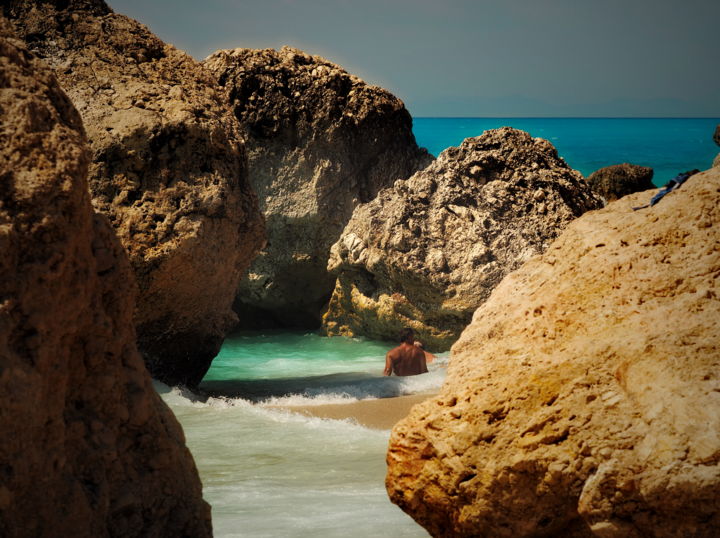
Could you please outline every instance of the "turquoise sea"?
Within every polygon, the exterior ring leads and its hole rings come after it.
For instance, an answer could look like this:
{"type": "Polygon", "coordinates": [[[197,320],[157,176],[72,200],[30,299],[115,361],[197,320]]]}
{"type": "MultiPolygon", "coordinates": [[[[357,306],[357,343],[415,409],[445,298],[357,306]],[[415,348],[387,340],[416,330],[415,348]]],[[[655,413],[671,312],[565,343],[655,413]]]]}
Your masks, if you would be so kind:
{"type": "Polygon", "coordinates": [[[465,138],[481,135],[485,130],[508,126],[527,131],[533,136],[548,139],[568,164],[586,177],[599,168],[625,162],[652,167],[654,171],[654,183],[660,186],[680,172],[696,168],[702,170],[709,168],[720,149],[713,141],[713,134],[720,118],[414,118],[413,130],[418,144],[436,156],[448,147],[459,145],[465,138]]]}
{"type": "MultiPolygon", "coordinates": [[[[439,388],[444,380],[447,354],[432,364],[430,373],[408,378],[383,378],[384,353],[393,344],[362,339],[324,338],[312,333],[267,332],[238,334],[228,338],[200,387],[202,395],[156,383],[157,389],[181,421],[203,482],[205,499],[213,506],[213,523],[216,537],[313,537],[423,537],[428,533],[388,500],[384,487],[385,459],[389,430],[373,430],[348,421],[318,419],[278,410],[274,405],[339,403],[422,392],[439,388]]],[[[708,168],[719,149],[711,139],[719,119],[547,119],[415,118],[414,129],[418,143],[435,155],[468,137],[480,135],[485,130],[508,125],[550,140],[569,164],[586,176],[601,167],[626,161],[655,168],[655,183],[661,185],[681,170],[708,168]]]]}

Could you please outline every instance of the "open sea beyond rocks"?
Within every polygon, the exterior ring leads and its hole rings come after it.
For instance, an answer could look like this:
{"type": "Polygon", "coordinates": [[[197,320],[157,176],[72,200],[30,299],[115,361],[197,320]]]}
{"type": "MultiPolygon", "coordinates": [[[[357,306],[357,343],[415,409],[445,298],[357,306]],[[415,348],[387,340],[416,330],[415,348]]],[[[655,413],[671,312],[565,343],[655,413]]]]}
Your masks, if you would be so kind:
{"type": "MultiPolygon", "coordinates": [[[[384,355],[391,344],[361,339],[323,338],[314,334],[290,332],[245,333],[229,337],[199,388],[204,392],[234,396],[199,398],[189,392],[156,383],[156,387],[181,422],[203,482],[205,499],[212,505],[214,532],[217,537],[308,537],[427,536],[427,532],[388,500],[384,487],[385,459],[389,431],[365,428],[349,421],[326,420],[291,413],[266,406],[337,403],[418,393],[441,388],[448,356],[443,353],[428,374],[411,378],[382,378],[384,355]]],[[[711,138],[719,119],[526,118],[414,118],[416,142],[436,156],[447,147],[459,145],[465,137],[477,136],[486,130],[509,125],[550,141],[569,165],[586,176],[601,167],[627,162],[654,168],[654,183],[661,186],[679,172],[692,168],[708,169],[719,150],[711,138]]]]}
{"type": "Polygon", "coordinates": [[[654,168],[654,183],[660,186],[680,172],[695,168],[702,170],[710,168],[719,149],[713,140],[713,134],[720,118],[414,118],[414,131],[418,144],[436,156],[447,147],[459,145],[463,139],[479,135],[486,130],[507,126],[526,131],[532,136],[549,140],[568,164],[586,177],[599,168],[626,162],[654,168]]]}

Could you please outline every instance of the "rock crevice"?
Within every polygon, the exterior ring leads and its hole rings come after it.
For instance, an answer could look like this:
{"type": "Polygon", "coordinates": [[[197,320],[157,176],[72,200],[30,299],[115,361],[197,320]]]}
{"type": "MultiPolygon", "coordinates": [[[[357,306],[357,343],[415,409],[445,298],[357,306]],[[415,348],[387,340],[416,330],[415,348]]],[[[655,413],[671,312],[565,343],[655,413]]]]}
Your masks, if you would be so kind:
{"type": "Polygon", "coordinates": [[[406,178],[430,161],[430,156],[416,145],[412,130],[412,120],[402,102],[381,88],[369,85],[330,62],[288,46],[279,51],[239,49],[216,52],[204,62],[225,89],[230,104],[245,136],[249,159],[250,181],[257,192],[262,210],[267,220],[268,244],[253,263],[246,278],[240,284],[235,307],[244,326],[253,318],[261,325],[318,327],[320,315],[333,289],[334,278],[326,272],[330,247],[338,238],[356,206],[373,198],[379,190],[397,179],[406,178]]]}

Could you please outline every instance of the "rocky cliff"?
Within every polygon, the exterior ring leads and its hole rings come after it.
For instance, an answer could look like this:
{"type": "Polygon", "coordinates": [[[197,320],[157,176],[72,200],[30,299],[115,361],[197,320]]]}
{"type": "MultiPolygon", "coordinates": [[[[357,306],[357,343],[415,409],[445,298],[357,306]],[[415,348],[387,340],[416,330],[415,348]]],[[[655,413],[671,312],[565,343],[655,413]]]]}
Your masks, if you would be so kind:
{"type": "Polygon", "coordinates": [[[321,311],[333,290],[334,278],[326,272],[330,246],[337,240],[357,204],[369,201],[383,187],[400,178],[406,178],[429,162],[429,155],[417,147],[411,128],[412,120],[402,102],[384,90],[367,84],[328,61],[285,46],[281,51],[238,49],[218,52],[206,59],[204,65],[213,71],[224,88],[245,135],[249,158],[250,180],[256,190],[267,222],[268,244],[255,261],[239,289],[236,306],[243,325],[254,319],[259,325],[319,326],[321,311]]]}
{"type": "Polygon", "coordinates": [[[631,208],[647,201],[652,192],[631,195],[576,220],[546,251],[503,280],[453,348],[446,382],[439,396],[415,408],[393,431],[389,445],[387,487],[392,499],[436,536],[563,536],[640,537],[716,536],[720,523],[720,227],[720,171],[715,169],[696,175],[654,207],[634,212],[631,208]]]}
{"type": "Polygon", "coordinates": [[[9,26],[0,19],[0,288],[0,537],[211,536],[210,509],[202,500],[200,480],[178,423],[156,393],[136,348],[132,319],[135,291],[133,277],[125,252],[104,217],[93,213],[88,192],[87,171],[90,160],[80,117],[58,85],[53,73],[30,55],[17,40],[9,38],[9,26]]]}
{"type": "Polygon", "coordinates": [[[153,375],[169,383],[198,383],[221,345],[226,330],[236,322],[231,306],[240,276],[263,242],[262,222],[255,197],[247,181],[246,158],[236,122],[219,94],[212,76],[186,54],[159,40],[139,23],[112,12],[102,0],[74,0],[50,3],[12,0],[3,8],[31,49],[53,67],[61,83],[82,116],[93,151],[89,177],[94,206],[109,218],[129,255],[140,290],[136,318],[139,343],[153,375]]]}
{"type": "Polygon", "coordinates": [[[362,335],[380,339],[394,339],[403,326],[413,327],[421,340],[432,349],[448,349],[469,322],[473,313],[505,275],[545,248],[571,220],[600,204],[578,173],[567,166],[550,143],[510,127],[486,132],[482,137],[466,139],[461,146],[444,151],[436,161],[410,178],[380,192],[376,199],[357,208],[339,241],[332,247],[330,268],[338,278],[323,324],[328,334],[362,335]]]}
{"type": "Polygon", "coordinates": [[[653,175],[653,168],[626,163],[622,164],[615,165],[602,168],[594,172],[587,178],[587,182],[592,190],[606,202],[614,201],[626,195],[646,190],[656,188],[652,181],[653,175]]]}

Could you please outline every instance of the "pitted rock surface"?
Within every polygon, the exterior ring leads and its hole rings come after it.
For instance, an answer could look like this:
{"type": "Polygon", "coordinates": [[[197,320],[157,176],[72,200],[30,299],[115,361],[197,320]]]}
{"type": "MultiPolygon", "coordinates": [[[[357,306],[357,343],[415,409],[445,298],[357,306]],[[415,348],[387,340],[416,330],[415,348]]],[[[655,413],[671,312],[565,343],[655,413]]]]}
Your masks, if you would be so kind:
{"type": "Polygon", "coordinates": [[[104,216],[93,213],[86,179],[90,156],[79,114],[60,88],[52,71],[29,53],[19,40],[12,37],[6,20],[0,20],[0,306],[0,537],[190,536],[211,537],[210,507],[202,500],[201,483],[178,422],[158,396],[136,347],[132,317],[136,290],[132,271],[124,250],[104,216]]]}
{"type": "Polygon", "coordinates": [[[589,536],[612,537],[671,536],[712,537],[720,524],[720,270],[720,169],[695,175],[653,207],[633,212],[649,193],[633,194],[576,219],[546,251],[506,277],[479,310],[452,350],[447,378],[439,396],[417,406],[392,431],[389,447],[387,485],[391,498],[435,536],[589,536]]]}
{"type": "Polygon", "coordinates": [[[578,172],[569,168],[549,142],[510,128],[502,128],[465,140],[460,147],[447,149],[427,168],[379,193],[376,199],[357,208],[338,242],[331,249],[330,269],[337,275],[336,286],[322,324],[328,334],[360,335],[394,341],[398,331],[405,326],[412,327],[426,346],[438,350],[448,349],[469,322],[475,309],[482,304],[504,276],[544,249],[572,219],[601,205],[578,172]]]}
{"type": "Polygon", "coordinates": [[[89,175],[94,206],[110,219],[130,257],[140,291],[136,315],[139,344],[153,375],[167,382],[193,384],[199,382],[222,343],[226,330],[237,322],[231,307],[240,277],[264,241],[262,219],[252,190],[247,181],[246,158],[236,121],[226,105],[212,76],[188,55],[161,41],[139,22],[114,13],[102,0],[71,0],[62,4],[13,0],[3,8],[31,49],[54,68],[58,79],[81,114],[93,152],[89,175]]]}
{"type": "Polygon", "coordinates": [[[337,240],[356,206],[373,198],[379,189],[409,176],[430,162],[430,155],[417,147],[412,131],[412,120],[402,102],[381,88],[369,85],[328,61],[285,46],[281,51],[239,49],[215,52],[203,64],[213,71],[224,88],[245,136],[249,159],[249,174],[267,221],[268,244],[256,259],[240,286],[235,307],[244,326],[253,319],[260,325],[318,327],[320,315],[333,289],[334,278],[326,272],[330,246],[337,240]]]}

